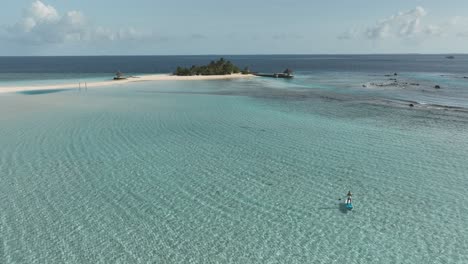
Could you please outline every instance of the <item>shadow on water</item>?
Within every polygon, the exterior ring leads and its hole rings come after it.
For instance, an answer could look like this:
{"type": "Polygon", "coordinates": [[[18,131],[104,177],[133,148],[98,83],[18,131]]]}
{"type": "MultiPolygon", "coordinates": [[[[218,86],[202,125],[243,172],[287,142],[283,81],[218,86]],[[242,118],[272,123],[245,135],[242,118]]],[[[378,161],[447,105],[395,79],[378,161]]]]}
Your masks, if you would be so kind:
{"type": "Polygon", "coordinates": [[[348,210],[345,203],[339,203],[339,209],[341,213],[347,214],[349,210],[349,208],[348,210]]]}
{"type": "Polygon", "coordinates": [[[45,94],[56,93],[66,91],[69,89],[49,89],[47,90],[42,90],[24,91],[18,92],[19,94],[30,95],[38,95],[45,94]]]}
{"type": "MultiPolygon", "coordinates": [[[[345,203],[344,202],[340,202],[338,205],[338,208],[341,213],[346,214],[349,212],[349,209],[347,208],[345,203]]],[[[320,207],[317,209],[322,210],[335,210],[337,209],[336,206],[331,207],[331,206],[329,207],[320,207]]]]}

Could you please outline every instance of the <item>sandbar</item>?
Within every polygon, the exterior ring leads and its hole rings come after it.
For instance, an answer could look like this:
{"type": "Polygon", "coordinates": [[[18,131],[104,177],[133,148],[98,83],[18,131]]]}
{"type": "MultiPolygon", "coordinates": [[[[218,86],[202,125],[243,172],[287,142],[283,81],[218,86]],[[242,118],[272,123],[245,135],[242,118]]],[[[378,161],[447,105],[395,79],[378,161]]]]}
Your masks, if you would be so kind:
{"type": "Polygon", "coordinates": [[[184,81],[207,80],[219,80],[228,79],[251,78],[256,76],[249,74],[214,75],[207,75],[185,76],[178,76],[170,74],[154,74],[152,75],[148,75],[132,76],[122,80],[107,80],[103,81],[81,82],[66,83],[62,84],[40,85],[11,86],[0,86],[0,93],[8,93],[32,91],[41,90],[50,90],[73,89],[85,89],[85,87],[89,88],[110,86],[135,82],[152,81],[184,81]]]}

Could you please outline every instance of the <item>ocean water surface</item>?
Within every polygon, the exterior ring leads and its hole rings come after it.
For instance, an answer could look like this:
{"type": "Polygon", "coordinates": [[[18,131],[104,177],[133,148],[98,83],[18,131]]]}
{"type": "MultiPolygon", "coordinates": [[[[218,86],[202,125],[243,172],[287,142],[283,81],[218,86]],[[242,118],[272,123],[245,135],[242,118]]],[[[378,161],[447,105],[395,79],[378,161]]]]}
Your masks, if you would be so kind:
{"type": "MultiPolygon", "coordinates": [[[[0,95],[0,263],[468,263],[468,207],[466,200],[468,161],[468,141],[467,82],[463,72],[448,65],[435,69],[433,59],[444,65],[445,58],[422,57],[418,60],[431,62],[418,71],[411,56],[392,62],[394,67],[385,63],[393,57],[349,58],[293,57],[286,60],[282,57],[259,57],[259,71],[271,71],[296,64],[300,66],[295,80],[258,79],[142,82],[94,89],[0,95]],[[353,192],[354,210],[344,208],[343,197],[349,190],[353,192]],[[355,65],[360,69],[326,68],[330,65],[355,65]],[[314,60],[323,60],[324,69],[316,68],[314,60]],[[381,67],[370,69],[380,61],[381,67]]],[[[2,76],[10,76],[9,82],[23,82],[22,78],[11,78],[25,73],[3,70],[2,76]]],[[[72,71],[52,74],[75,76],[86,73],[72,71]]],[[[105,72],[96,70],[91,79],[105,72]]],[[[238,61],[256,59],[237,57],[238,61]]]]}

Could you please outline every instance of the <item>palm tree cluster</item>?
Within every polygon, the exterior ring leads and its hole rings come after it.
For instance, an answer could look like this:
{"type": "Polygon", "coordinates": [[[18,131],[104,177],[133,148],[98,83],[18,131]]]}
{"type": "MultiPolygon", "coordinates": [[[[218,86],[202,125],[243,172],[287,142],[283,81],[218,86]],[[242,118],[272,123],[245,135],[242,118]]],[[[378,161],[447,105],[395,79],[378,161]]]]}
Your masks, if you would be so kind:
{"type": "Polygon", "coordinates": [[[207,65],[201,66],[197,66],[193,65],[193,66],[189,68],[181,67],[179,65],[173,75],[183,76],[204,75],[227,75],[240,72],[239,68],[228,60],[223,59],[225,58],[221,58],[217,61],[212,61],[207,65]]]}

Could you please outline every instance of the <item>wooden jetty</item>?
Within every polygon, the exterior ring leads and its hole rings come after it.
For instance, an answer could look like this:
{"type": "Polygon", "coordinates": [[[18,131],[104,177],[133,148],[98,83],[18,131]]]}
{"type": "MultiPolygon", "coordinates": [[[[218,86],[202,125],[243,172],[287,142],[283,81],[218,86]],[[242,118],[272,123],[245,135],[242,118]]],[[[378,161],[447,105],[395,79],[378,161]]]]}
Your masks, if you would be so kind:
{"type": "Polygon", "coordinates": [[[290,79],[294,77],[292,70],[288,69],[287,69],[280,73],[254,73],[254,75],[262,77],[279,78],[283,78],[290,79]]]}

